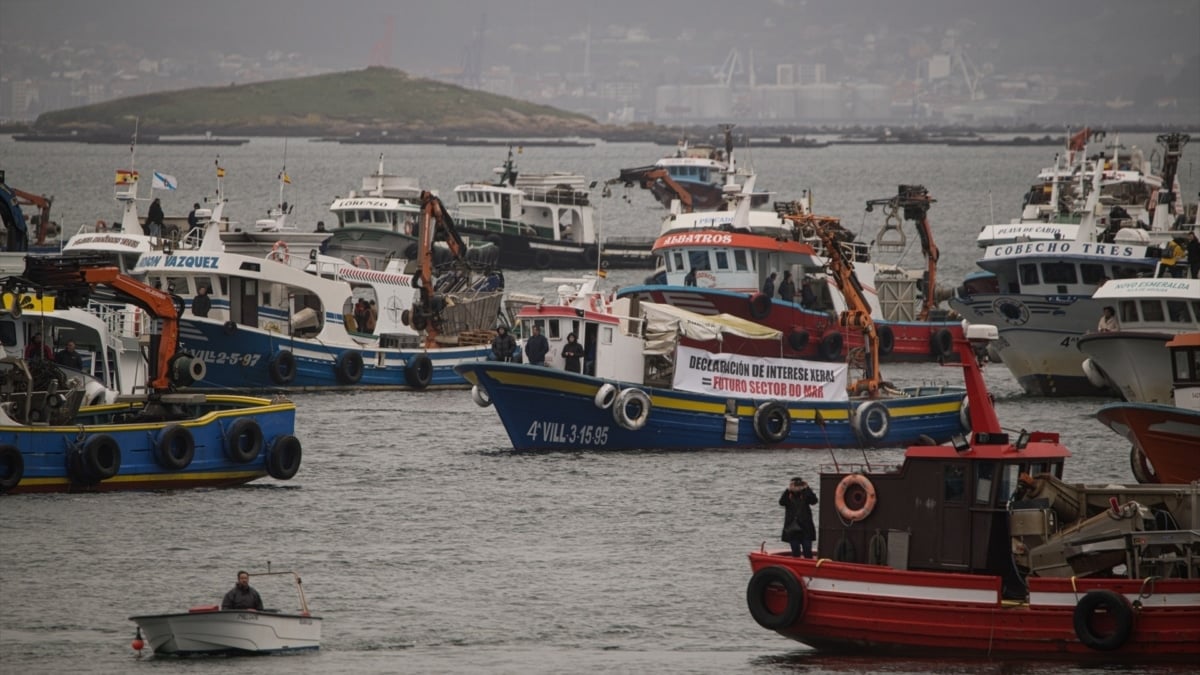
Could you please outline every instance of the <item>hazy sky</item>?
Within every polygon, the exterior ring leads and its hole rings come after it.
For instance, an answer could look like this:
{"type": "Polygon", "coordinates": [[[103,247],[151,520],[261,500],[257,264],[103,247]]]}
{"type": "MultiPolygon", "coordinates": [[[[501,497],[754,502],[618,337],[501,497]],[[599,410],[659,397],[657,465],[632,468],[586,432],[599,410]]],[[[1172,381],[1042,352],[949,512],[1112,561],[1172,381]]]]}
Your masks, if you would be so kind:
{"type": "Polygon", "coordinates": [[[393,20],[392,66],[419,73],[461,62],[464,48],[486,13],[485,63],[515,64],[521,52],[581,61],[582,40],[569,40],[591,23],[593,40],[650,49],[656,44],[670,45],[661,58],[718,62],[732,48],[764,50],[763,57],[787,58],[789,50],[801,55],[813,32],[837,25],[853,35],[873,34],[902,40],[908,35],[936,38],[955,25],[979,27],[994,40],[993,61],[1000,53],[1015,62],[1043,59],[1084,70],[1129,59],[1160,65],[1200,53],[1200,0],[834,0],[444,0],[1,0],[0,5],[0,45],[18,38],[35,38],[50,46],[67,41],[110,40],[115,37],[145,47],[154,57],[177,54],[185,58],[206,51],[234,52],[257,57],[271,50],[298,52],[314,66],[341,71],[367,66],[372,46],[383,37],[389,16],[393,20]]]}

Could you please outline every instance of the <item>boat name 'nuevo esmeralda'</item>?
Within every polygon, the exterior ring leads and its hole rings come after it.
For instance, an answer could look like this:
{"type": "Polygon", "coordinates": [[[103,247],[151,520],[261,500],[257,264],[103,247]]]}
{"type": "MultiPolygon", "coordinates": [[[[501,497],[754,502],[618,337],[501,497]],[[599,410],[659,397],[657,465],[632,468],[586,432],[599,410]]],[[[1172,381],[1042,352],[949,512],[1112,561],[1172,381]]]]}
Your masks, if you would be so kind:
{"type": "Polygon", "coordinates": [[[147,255],[140,258],[137,267],[142,268],[166,267],[173,268],[212,269],[218,269],[218,256],[190,255],[147,255]]]}
{"type": "Polygon", "coordinates": [[[1125,257],[1145,257],[1144,247],[1124,245],[1083,242],[1055,241],[1032,242],[995,245],[987,249],[986,258],[994,258],[1035,254],[1065,254],[1070,253],[1082,255],[1125,257]]]}
{"type": "Polygon", "coordinates": [[[828,383],[837,381],[837,370],[832,368],[814,368],[799,366],[764,363],[721,360],[692,355],[688,362],[689,368],[696,371],[750,377],[800,381],[814,383],[828,383]]]}

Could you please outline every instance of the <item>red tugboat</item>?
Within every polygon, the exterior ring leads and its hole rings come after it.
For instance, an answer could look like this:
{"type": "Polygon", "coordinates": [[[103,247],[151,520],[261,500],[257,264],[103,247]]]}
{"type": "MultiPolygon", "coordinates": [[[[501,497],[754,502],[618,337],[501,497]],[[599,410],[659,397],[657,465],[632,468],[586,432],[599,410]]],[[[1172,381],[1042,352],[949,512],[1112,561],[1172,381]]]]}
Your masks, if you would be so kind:
{"type": "Polygon", "coordinates": [[[1200,652],[1200,485],[1086,485],[1063,482],[1063,467],[1070,454],[1055,433],[1022,431],[1015,439],[1001,429],[970,343],[995,338],[995,327],[975,325],[955,344],[964,367],[972,432],[969,438],[956,438],[952,445],[909,447],[901,467],[822,472],[817,559],[794,558],[789,551],[756,551],[749,555],[753,573],[746,592],[750,613],[760,625],[820,650],[902,654],[930,654],[1022,658],[1186,659],[1196,663],[1200,652]]]}

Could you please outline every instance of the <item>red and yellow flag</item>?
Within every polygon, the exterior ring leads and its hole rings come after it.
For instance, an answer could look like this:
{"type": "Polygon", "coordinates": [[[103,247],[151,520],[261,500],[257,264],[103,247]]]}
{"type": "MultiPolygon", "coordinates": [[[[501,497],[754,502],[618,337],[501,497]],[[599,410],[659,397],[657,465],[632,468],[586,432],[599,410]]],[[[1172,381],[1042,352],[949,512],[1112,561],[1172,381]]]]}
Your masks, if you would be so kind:
{"type": "Polygon", "coordinates": [[[116,170],[115,183],[117,185],[122,185],[136,183],[138,179],[138,172],[129,170],[116,170]]]}
{"type": "Polygon", "coordinates": [[[216,174],[217,178],[221,178],[225,177],[225,170],[223,167],[217,166],[216,169],[216,174]]]}

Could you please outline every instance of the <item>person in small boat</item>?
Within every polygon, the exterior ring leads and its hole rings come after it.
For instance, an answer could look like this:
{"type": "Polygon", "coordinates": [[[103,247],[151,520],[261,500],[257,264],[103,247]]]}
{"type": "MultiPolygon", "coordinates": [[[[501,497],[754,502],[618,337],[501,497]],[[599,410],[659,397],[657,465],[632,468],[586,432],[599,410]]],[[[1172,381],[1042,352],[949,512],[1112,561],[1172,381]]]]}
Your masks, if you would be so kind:
{"type": "Polygon", "coordinates": [[[785,517],[781,540],[789,542],[793,557],[812,558],[812,545],[817,536],[811,507],[818,503],[818,498],[802,477],[793,477],[779,500],[779,504],[785,507],[785,517]]]}
{"type": "Polygon", "coordinates": [[[774,298],[775,294],[775,280],[777,276],[775,272],[771,272],[765,280],[761,290],[763,294],[770,298],[774,298]]]}
{"type": "Polygon", "coordinates": [[[491,356],[492,360],[507,362],[511,361],[517,345],[514,337],[510,334],[505,326],[501,326],[497,328],[497,334],[493,339],[491,345],[491,356]]]}
{"type": "Polygon", "coordinates": [[[1178,278],[1183,268],[1179,263],[1185,254],[1184,249],[1177,239],[1171,239],[1164,246],[1159,271],[1159,277],[1167,277],[1178,278]]]}
{"type": "Polygon", "coordinates": [[[83,363],[81,355],[76,350],[76,344],[74,340],[68,340],[64,348],[56,353],[54,359],[57,364],[78,370],[83,370],[83,363]]]}
{"type": "Polygon", "coordinates": [[[43,359],[49,361],[54,361],[54,353],[50,346],[43,342],[43,336],[41,331],[33,334],[25,349],[24,358],[28,360],[43,359]]]}
{"type": "Polygon", "coordinates": [[[249,585],[249,574],[245,570],[237,572],[237,584],[225,594],[222,602],[221,609],[226,610],[246,610],[250,609],[262,611],[264,606],[260,594],[254,588],[249,585]]]}
{"type": "Polygon", "coordinates": [[[1115,332],[1120,329],[1118,321],[1115,314],[1115,309],[1111,306],[1105,306],[1102,311],[1102,316],[1098,323],[1097,332],[1115,332]]]}
{"type": "Polygon", "coordinates": [[[208,293],[208,287],[203,285],[198,287],[196,295],[192,302],[192,311],[195,316],[200,317],[207,317],[211,307],[211,298],[208,293]]]}
{"type": "Polygon", "coordinates": [[[794,281],[790,270],[784,272],[783,278],[779,284],[778,291],[780,299],[787,302],[793,302],[796,290],[794,281]]]}
{"type": "Polygon", "coordinates": [[[355,331],[362,333],[370,333],[370,311],[366,302],[363,298],[359,298],[354,307],[353,313],[355,321],[355,331]]]}
{"type": "Polygon", "coordinates": [[[549,352],[549,344],[547,338],[541,333],[539,324],[533,324],[532,329],[532,334],[526,342],[524,351],[527,358],[527,362],[532,365],[545,365],[545,360],[546,356],[549,352]]]}
{"type": "Polygon", "coordinates": [[[568,334],[567,339],[567,344],[563,347],[562,352],[565,362],[565,369],[570,372],[578,373],[582,373],[582,359],[584,355],[584,348],[577,340],[577,335],[573,332],[568,334]]]}

